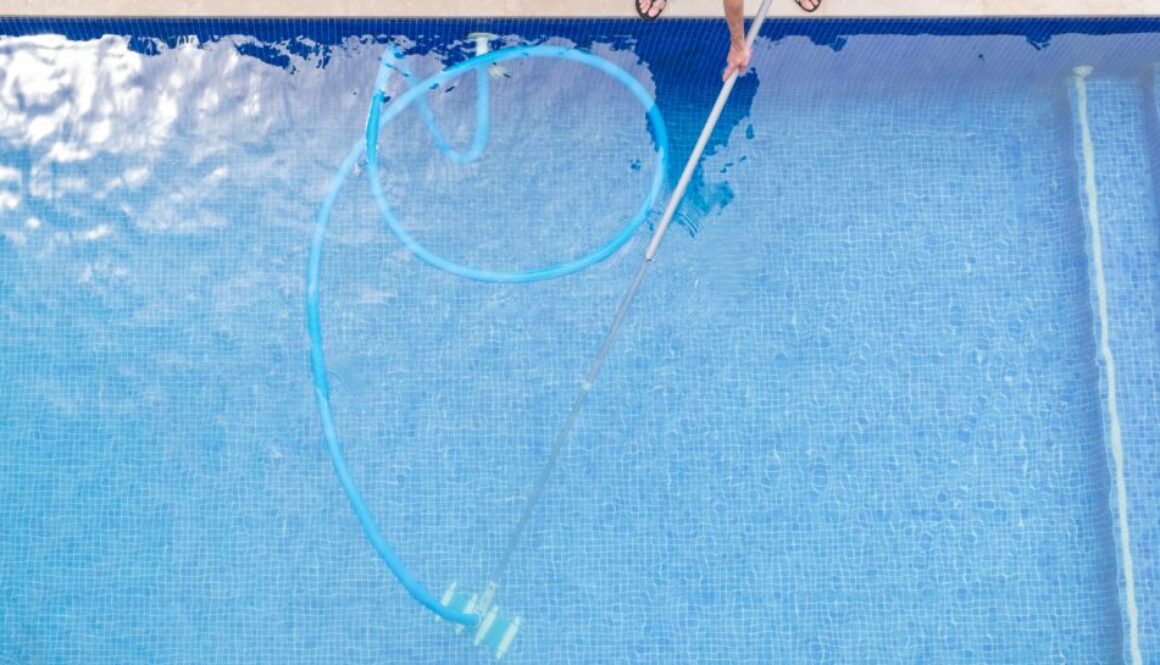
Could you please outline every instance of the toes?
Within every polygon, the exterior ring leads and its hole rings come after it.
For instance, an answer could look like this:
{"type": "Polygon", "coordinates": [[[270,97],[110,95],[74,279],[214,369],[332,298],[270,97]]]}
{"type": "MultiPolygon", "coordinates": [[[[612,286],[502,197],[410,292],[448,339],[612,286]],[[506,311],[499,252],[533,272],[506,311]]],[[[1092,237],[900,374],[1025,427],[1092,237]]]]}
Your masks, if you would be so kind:
{"type": "Polygon", "coordinates": [[[658,18],[664,10],[668,0],[635,0],[638,13],[641,17],[650,20],[658,18]]]}

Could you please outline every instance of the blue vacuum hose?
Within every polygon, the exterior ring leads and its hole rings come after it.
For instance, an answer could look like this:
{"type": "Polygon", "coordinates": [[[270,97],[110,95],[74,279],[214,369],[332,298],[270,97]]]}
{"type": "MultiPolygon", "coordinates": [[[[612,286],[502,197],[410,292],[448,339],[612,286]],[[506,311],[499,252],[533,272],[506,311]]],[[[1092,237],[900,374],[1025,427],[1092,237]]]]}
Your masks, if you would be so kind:
{"type": "Polygon", "coordinates": [[[413,86],[388,104],[385,88],[393,71],[408,79],[411,75],[402,68],[401,56],[392,45],[383,53],[364,138],[354,145],[334,177],[317,215],[309,259],[307,282],[307,319],[311,348],[311,365],[316,401],[328,451],[341,484],[370,543],[397,579],[414,599],[445,620],[472,627],[480,621],[480,615],[445,606],[409,572],[382,533],[352,477],[340,445],[329,398],[330,393],[324,356],[319,301],[322,255],[326,231],[337,196],[361,157],[365,154],[372,191],[382,217],[392,232],[412,253],[431,266],[468,279],[494,283],[525,283],[562,277],[585,269],[613,255],[634,235],[650,213],[663,188],[669,153],[668,133],[658,106],[641,84],[619,67],[594,55],[566,47],[541,45],[504,48],[479,55],[442,71],[413,86]],[[489,84],[487,68],[503,61],[527,58],[545,58],[569,61],[596,69],[621,83],[644,106],[657,148],[656,174],[638,211],[608,240],[582,256],[565,262],[528,270],[504,272],[463,265],[434,254],[407,233],[392,212],[381,186],[378,153],[380,127],[392,120],[413,103],[420,103],[420,112],[431,133],[438,150],[455,164],[466,164],[478,159],[486,146],[489,130],[489,84]],[[476,71],[478,93],[477,124],[472,144],[465,153],[456,152],[440,132],[424,96],[445,83],[472,70],[476,71]]]}

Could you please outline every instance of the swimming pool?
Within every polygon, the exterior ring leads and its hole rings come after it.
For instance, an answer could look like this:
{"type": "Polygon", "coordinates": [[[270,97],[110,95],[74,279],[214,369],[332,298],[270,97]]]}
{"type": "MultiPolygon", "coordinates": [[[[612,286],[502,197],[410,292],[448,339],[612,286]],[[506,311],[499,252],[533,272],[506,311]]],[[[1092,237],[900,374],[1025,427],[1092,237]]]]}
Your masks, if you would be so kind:
{"type": "MultiPolygon", "coordinates": [[[[500,602],[525,622],[505,663],[668,662],[1150,662],[1160,656],[1157,333],[1160,20],[1096,21],[770,21],[711,141],[706,159],[579,420],[502,584],[500,602]]],[[[410,600],[368,546],[327,458],[311,383],[304,280],[315,215],[345,154],[362,135],[381,54],[393,42],[417,76],[428,75],[473,55],[469,32],[488,29],[504,43],[574,45],[624,69],[658,100],[672,145],[671,185],[719,89],[724,27],[715,21],[111,21],[2,19],[0,27],[0,234],[0,662],[488,662],[489,656],[410,600]]],[[[322,308],[335,417],[352,472],[398,552],[427,585],[483,587],[649,239],[644,228],[607,261],[566,278],[534,284],[479,284],[431,268],[407,252],[381,221],[362,163],[336,201],[323,260],[322,308]]],[[[467,263],[512,271],[576,256],[612,235],[642,202],[656,167],[656,133],[622,85],[572,62],[522,61],[491,81],[491,131],[482,160],[459,167],[445,161],[416,113],[402,114],[380,137],[384,190],[405,227],[434,252],[467,263]]],[[[467,146],[476,128],[475,82],[470,76],[431,103],[450,142],[467,146]]]]}

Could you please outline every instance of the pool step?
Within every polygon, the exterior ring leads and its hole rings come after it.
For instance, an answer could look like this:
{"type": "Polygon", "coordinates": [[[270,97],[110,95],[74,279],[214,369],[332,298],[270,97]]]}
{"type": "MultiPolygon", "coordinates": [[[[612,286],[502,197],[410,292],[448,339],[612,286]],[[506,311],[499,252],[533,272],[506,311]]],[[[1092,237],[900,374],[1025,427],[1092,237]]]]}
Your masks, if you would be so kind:
{"type": "Polygon", "coordinates": [[[1131,78],[1113,74],[1102,76],[1098,69],[1078,66],[1069,82],[1082,212],[1087,233],[1095,360],[1099,363],[1101,406],[1110,475],[1109,497],[1116,540],[1125,641],[1122,661],[1131,665],[1160,661],[1160,637],[1141,623],[1160,612],[1160,506],[1147,492],[1160,472],[1160,389],[1156,378],[1160,364],[1160,211],[1157,200],[1160,171],[1160,131],[1160,100],[1154,92],[1160,84],[1160,71],[1149,72],[1146,78],[1131,78]]]}

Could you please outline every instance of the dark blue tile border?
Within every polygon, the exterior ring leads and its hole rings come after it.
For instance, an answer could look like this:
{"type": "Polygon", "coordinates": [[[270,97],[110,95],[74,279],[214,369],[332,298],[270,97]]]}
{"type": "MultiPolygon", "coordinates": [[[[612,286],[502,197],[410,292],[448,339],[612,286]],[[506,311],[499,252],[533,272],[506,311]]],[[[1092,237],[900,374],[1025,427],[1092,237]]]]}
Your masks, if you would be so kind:
{"type": "MultiPolygon", "coordinates": [[[[446,19],[388,18],[180,18],[0,17],[0,34],[21,35],[50,32],[76,39],[91,39],[107,34],[139,34],[144,30],[164,43],[174,44],[191,36],[206,41],[232,34],[248,34],[260,40],[274,41],[302,38],[329,46],[341,38],[356,34],[383,36],[404,32],[417,38],[420,48],[427,42],[445,39],[445,35],[462,36],[464,28],[516,33],[534,38],[537,33],[582,41],[591,40],[594,34],[612,38],[645,40],[670,31],[674,24],[703,24],[692,29],[724,29],[723,21],[716,19],[675,19],[648,23],[626,19],[564,18],[450,18],[446,19]]],[[[1048,46],[1053,36],[1065,34],[1105,35],[1160,32],[1160,17],[1115,17],[1027,18],[894,18],[797,20],[793,19],[771,19],[763,25],[762,36],[774,39],[790,36],[806,36],[816,43],[840,47],[843,37],[864,34],[961,36],[978,35],[1020,35],[1039,47],[1048,46]]]]}

